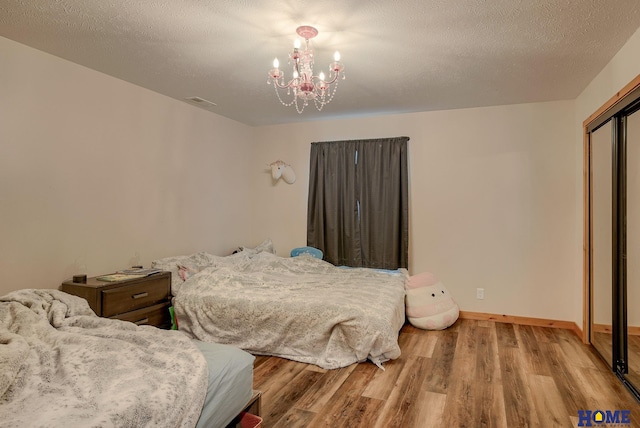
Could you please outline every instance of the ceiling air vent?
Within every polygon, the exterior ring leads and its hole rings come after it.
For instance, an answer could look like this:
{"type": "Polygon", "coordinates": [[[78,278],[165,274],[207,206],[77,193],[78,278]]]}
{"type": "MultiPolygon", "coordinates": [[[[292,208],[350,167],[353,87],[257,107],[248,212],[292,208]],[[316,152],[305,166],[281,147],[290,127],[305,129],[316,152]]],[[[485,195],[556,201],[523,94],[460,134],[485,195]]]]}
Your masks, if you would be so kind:
{"type": "Polygon", "coordinates": [[[200,97],[187,97],[189,98],[185,98],[185,100],[194,105],[196,105],[206,109],[212,108],[218,105],[216,104],[200,97]]]}

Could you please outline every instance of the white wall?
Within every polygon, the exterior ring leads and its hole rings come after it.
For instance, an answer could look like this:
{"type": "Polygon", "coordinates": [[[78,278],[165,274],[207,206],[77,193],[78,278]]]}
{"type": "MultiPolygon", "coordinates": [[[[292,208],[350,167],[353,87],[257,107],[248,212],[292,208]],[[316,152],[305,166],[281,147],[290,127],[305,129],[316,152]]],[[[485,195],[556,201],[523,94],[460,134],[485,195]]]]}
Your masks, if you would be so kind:
{"type": "Polygon", "coordinates": [[[250,194],[252,182],[237,170],[251,155],[249,127],[0,37],[0,216],[0,295],[19,288],[54,288],[76,273],[103,274],[135,264],[148,265],[155,258],[204,250],[224,254],[250,238],[250,194]]]}
{"type": "Polygon", "coordinates": [[[306,244],[306,216],[310,142],[331,140],[409,135],[410,189],[410,269],[412,273],[431,271],[449,288],[463,310],[564,320],[573,320],[578,315],[566,304],[577,297],[572,293],[580,279],[574,244],[581,229],[574,221],[575,205],[582,202],[575,183],[574,166],[576,162],[573,101],[555,102],[421,113],[261,127],[255,129],[255,231],[254,242],[268,235],[272,237],[279,254],[287,255],[291,248],[306,244]],[[297,172],[298,180],[294,185],[272,181],[265,165],[277,159],[290,163],[297,172]],[[476,287],[485,288],[485,300],[476,300],[476,287]]]}

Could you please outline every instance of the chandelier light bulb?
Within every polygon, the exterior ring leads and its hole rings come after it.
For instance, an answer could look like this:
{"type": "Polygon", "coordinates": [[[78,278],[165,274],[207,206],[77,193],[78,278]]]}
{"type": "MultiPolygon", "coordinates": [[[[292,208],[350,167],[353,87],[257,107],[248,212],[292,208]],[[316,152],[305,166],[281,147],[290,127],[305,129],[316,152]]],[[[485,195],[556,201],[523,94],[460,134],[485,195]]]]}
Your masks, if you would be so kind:
{"type": "Polygon", "coordinates": [[[295,49],[299,49],[301,47],[301,43],[299,38],[296,38],[294,41],[294,47],[295,49]]]}
{"type": "Polygon", "coordinates": [[[299,73],[295,70],[293,72],[293,78],[296,79],[299,77],[299,73]]]}
{"type": "Polygon", "coordinates": [[[279,68],[279,61],[276,57],[273,62],[273,66],[276,70],[277,69],[279,68]]]}
{"type": "Polygon", "coordinates": [[[340,61],[341,57],[339,51],[336,51],[334,54],[334,60],[337,61],[335,62],[340,61]]]}
{"type": "Polygon", "coordinates": [[[325,80],[325,76],[323,72],[320,72],[318,76],[318,78],[322,81],[324,81],[325,80]]]}

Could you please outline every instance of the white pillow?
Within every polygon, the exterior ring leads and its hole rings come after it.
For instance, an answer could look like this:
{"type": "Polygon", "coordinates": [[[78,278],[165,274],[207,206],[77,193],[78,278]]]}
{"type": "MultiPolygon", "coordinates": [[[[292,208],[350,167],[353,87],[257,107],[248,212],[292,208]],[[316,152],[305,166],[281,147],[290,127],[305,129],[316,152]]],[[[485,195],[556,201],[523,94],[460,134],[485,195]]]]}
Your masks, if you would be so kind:
{"type": "Polygon", "coordinates": [[[248,247],[239,247],[244,251],[245,251],[249,253],[256,254],[262,252],[268,252],[274,254],[276,254],[273,244],[270,238],[267,238],[260,244],[254,248],[248,247]]]}

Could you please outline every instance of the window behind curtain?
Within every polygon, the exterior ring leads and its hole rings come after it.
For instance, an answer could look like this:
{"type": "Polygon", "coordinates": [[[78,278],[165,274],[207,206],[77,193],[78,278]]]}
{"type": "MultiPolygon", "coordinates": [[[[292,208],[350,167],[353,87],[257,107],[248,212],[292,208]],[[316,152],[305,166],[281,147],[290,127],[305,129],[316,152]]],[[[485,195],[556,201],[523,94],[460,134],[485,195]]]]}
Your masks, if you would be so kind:
{"type": "Polygon", "coordinates": [[[311,147],[307,232],[307,245],[322,249],[325,260],[337,265],[391,269],[408,268],[408,190],[407,147],[408,137],[325,142],[313,142],[311,147]]]}

